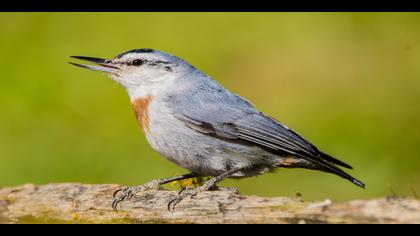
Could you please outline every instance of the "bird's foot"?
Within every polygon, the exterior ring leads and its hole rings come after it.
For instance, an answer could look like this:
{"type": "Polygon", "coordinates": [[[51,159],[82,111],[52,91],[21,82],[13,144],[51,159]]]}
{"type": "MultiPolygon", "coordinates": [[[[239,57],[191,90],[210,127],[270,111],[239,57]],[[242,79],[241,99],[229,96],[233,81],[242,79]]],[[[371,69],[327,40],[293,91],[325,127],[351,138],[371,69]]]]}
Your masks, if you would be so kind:
{"type": "Polygon", "coordinates": [[[179,192],[177,197],[176,197],[170,201],[169,202],[167,206],[168,210],[169,211],[173,212],[174,210],[176,205],[184,199],[188,197],[192,198],[198,194],[202,192],[209,191],[207,190],[213,189],[218,187],[215,185],[211,185],[207,182],[202,185],[202,186],[194,188],[195,187],[187,186],[183,187],[179,192]]]}
{"type": "Polygon", "coordinates": [[[135,194],[139,192],[144,191],[151,189],[158,189],[160,188],[160,184],[159,180],[153,180],[145,184],[137,186],[128,187],[124,187],[114,192],[112,202],[112,206],[113,210],[117,211],[118,209],[118,204],[123,201],[126,200],[130,200],[135,194]]]}

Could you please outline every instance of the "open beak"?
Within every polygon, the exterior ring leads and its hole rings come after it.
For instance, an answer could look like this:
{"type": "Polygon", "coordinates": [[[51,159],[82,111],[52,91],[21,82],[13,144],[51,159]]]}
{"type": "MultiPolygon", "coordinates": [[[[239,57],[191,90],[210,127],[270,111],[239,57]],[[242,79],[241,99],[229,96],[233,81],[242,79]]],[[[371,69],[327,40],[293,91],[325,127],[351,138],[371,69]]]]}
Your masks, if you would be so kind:
{"type": "Polygon", "coordinates": [[[71,56],[69,57],[73,58],[90,62],[97,64],[98,65],[87,65],[70,62],[69,63],[76,66],[92,70],[97,71],[101,71],[109,73],[115,73],[119,68],[114,65],[113,65],[111,61],[106,59],[89,57],[81,56],[71,56]]]}

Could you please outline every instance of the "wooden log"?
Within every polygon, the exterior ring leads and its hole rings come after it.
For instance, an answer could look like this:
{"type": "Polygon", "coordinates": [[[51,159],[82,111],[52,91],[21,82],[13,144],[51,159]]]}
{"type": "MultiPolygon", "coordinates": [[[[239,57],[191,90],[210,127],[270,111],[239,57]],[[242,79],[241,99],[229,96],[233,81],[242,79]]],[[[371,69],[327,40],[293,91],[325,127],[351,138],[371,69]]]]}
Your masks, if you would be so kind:
{"type": "Polygon", "coordinates": [[[268,198],[242,195],[235,190],[223,188],[199,194],[194,199],[186,199],[177,205],[174,212],[168,212],[167,203],[176,196],[177,192],[166,190],[152,190],[143,192],[136,195],[130,200],[122,203],[118,212],[112,211],[111,202],[112,193],[120,187],[119,185],[92,185],[73,183],[62,183],[38,186],[31,184],[0,189],[0,223],[420,223],[420,200],[405,198],[383,198],[367,200],[356,200],[345,202],[333,202],[327,199],[319,202],[305,202],[300,199],[283,197],[268,198]]]}

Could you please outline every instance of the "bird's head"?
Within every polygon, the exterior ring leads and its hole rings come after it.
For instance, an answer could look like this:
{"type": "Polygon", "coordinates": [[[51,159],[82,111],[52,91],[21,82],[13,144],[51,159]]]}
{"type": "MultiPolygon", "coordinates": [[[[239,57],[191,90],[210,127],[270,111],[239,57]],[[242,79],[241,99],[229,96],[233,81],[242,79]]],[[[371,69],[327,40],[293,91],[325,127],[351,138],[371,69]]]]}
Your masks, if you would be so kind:
{"type": "Polygon", "coordinates": [[[69,62],[74,65],[92,70],[105,72],[111,78],[126,89],[131,98],[144,96],[150,94],[152,94],[171,87],[177,78],[181,78],[195,70],[190,64],[176,57],[161,51],[150,49],[135,49],[120,54],[111,59],[106,59],[82,56],[71,56],[73,58],[94,63],[97,65],[86,65],[69,62]]]}

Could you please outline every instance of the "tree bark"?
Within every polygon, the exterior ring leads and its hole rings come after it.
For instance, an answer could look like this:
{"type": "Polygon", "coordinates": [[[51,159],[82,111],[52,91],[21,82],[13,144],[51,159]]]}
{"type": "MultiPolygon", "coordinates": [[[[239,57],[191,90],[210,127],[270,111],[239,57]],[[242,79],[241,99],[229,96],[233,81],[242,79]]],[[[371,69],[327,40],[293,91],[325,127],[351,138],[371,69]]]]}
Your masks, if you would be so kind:
{"type": "Polygon", "coordinates": [[[111,209],[111,199],[113,192],[121,186],[115,185],[91,185],[72,183],[63,183],[38,186],[31,184],[15,187],[0,189],[0,223],[420,223],[420,200],[405,198],[385,198],[334,203],[329,200],[318,202],[305,202],[298,198],[289,198],[283,197],[269,198],[241,195],[236,190],[223,188],[219,190],[201,193],[192,199],[186,199],[178,204],[173,212],[167,211],[167,203],[176,196],[177,192],[166,190],[152,190],[139,193],[130,200],[122,202],[117,213],[111,209]]]}

